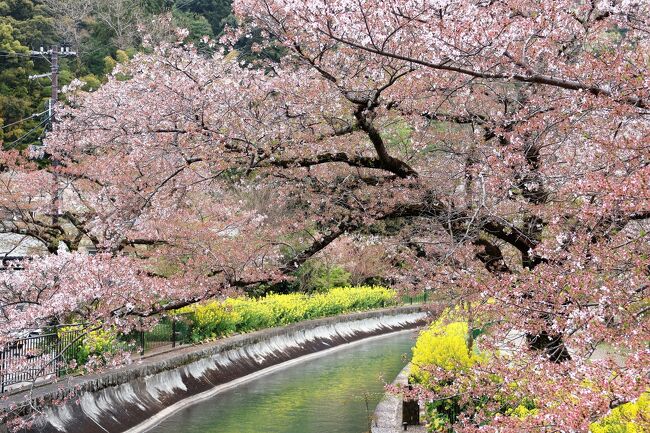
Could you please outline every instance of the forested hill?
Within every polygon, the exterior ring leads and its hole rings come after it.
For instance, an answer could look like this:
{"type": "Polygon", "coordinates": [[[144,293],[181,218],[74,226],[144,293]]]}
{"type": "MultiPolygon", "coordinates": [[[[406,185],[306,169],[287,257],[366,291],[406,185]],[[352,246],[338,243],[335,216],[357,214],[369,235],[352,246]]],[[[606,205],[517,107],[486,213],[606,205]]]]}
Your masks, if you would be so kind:
{"type": "Polygon", "coordinates": [[[49,77],[33,78],[29,76],[49,73],[51,69],[49,55],[34,55],[32,51],[48,50],[55,46],[66,47],[77,55],[59,56],[59,87],[64,86],[74,78],[79,78],[86,82],[89,89],[97,88],[117,63],[125,60],[139,50],[141,45],[142,28],[151,25],[157,15],[170,14],[174,25],[190,30],[190,38],[197,39],[204,35],[219,36],[226,24],[234,22],[231,13],[231,0],[0,0],[0,141],[5,148],[23,148],[40,141],[48,121],[47,103],[51,93],[51,82],[49,77]]]}

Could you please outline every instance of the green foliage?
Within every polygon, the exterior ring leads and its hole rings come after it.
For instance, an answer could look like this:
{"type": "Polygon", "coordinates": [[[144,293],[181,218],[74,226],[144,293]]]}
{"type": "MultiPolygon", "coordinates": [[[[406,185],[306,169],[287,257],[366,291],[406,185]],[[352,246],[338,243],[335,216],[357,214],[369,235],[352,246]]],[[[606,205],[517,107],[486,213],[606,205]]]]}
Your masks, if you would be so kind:
{"type": "Polygon", "coordinates": [[[398,119],[393,123],[386,126],[382,132],[382,136],[389,147],[398,151],[409,149],[411,142],[411,137],[413,133],[413,128],[407,122],[402,119],[398,119]]]}
{"type": "Polygon", "coordinates": [[[590,429],[590,433],[640,433],[650,431],[650,393],[643,393],[636,401],[624,404],[615,408],[608,415],[598,422],[591,424],[590,429]]]}
{"type": "Polygon", "coordinates": [[[340,287],[350,285],[350,278],[351,274],[341,267],[334,265],[330,265],[314,260],[310,260],[303,264],[296,272],[295,291],[312,293],[313,292],[326,291],[334,287],[340,287]]]}
{"type": "Polygon", "coordinates": [[[366,310],[396,304],[396,294],[394,290],[378,286],[337,287],[325,293],[320,293],[310,296],[303,294],[272,294],[256,299],[239,298],[222,301],[215,301],[183,308],[177,313],[189,313],[193,322],[192,339],[198,341],[225,336],[237,332],[245,332],[293,323],[300,321],[356,311],[366,310]]]}
{"type": "Polygon", "coordinates": [[[96,90],[100,87],[102,83],[100,79],[96,75],[92,74],[88,74],[80,78],[81,80],[85,82],[85,84],[82,88],[83,90],[88,91],[92,91],[96,90]]]}
{"type": "Polygon", "coordinates": [[[193,41],[199,41],[204,36],[214,37],[214,35],[212,26],[204,16],[194,13],[183,11],[177,8],[173,8],[172,14],[175,25],[182,28],[186,28],[189,32],[189,39],[193,41]]]}
{"type": "MultiPolygon", "coordinates": [[[[119,343],[116,332],[100,329],[88,333],[81,339],[72,343],[67,349],[66,352],[74,355],[74,360],[77,366],[85,365],[91,357],[95,357],[102,361],[108,358],[122,348],[123,344],[119,343]]],[[[65,333],[73,330],[73,328],[63,327],[58,330],[60,336],[65,333]]]]}
{"type": "Polygon", "coordinates": [[[109,56],[105,56],[103,60],[104,67],[103,68],[103,73],[107,75],[111,73],[117,64],[117,62],[113,57],[109,56]]]}
{"type": "Polygon", "coordinates": [[[115,58],[118,63],[124,63],[128,61],[130,57],[128,53],[124,50],[118,49],[115,54],[115,58]]]}
{"type": "MultiPolygon", "coordinates": [[[[58,8],[56,2],[46,3],[40,0],[0,0],[0,142],[6,147],[23,149],[32,144],[39,144],[45,132],[48,121],[46,114],[30,117],[35,114],[45,112],[51,91],[49,78],[30,80],[28,76],[49,72],[50,66],[45,56],[29,56],[30,51],[42,47],[47,50],[56,45],[74,41],[72,49],[79,53],[78,58],[60,58],[59,81],[61,88],[77,77],[85,82],[84,90],[95,91],[112,71],[116,64],[124,62],[142,48],[140,44],[141,34],[135,30],[135,25],[124,26],[121,32],[116,31],[115,24],[129,21],[152,22],[157,15],[171,13],[175,25],[189,29],[189,40],[194,43],[201,52],[208,54],[214,50],[201,41],[202,36],[216,37],[221,34],[226,24],[237,25],[232,13],[231,0],[141,0],[128,10],[110,9],[111,1],[99,2],[94,10],[101,9],[103,14],[101,20],[93,11],[88,15],[68,16],[66,7],[58,8]]],[[[252,52],[252,46],[263,39],[257,31],[251,37],[243,38],[237,45],[238,55],[245,61],[252,61],[262,57],[278,59],[282,52],[276,49],[268,49],[256,54],[252,52]]]]}
{"type": "Polygon", "coordinates": [[[208,22],[212,29],[212,33],[215,35],[219,35],[223,30],[226,23],[232,15],[232,0],[201,0],[181,1],[177,0],[175,3],[176,8],[183,12],[188,12],[197,16],[202,16],[208,22]]]}
{"type": "Polygon", "coordinates": [[[149,14],[155,15],[163,13],[171,9],[176,1],[173,0],[142,0],[142,5],[145,12],[149,14]]]}
{"type": "MultiPolygon", "coordinates": [[[[10,13],[8,16],[0,17],[0,141],[5,147],[24,148],[35,141],[43,131],[43,116],[31,116],[35,113],[44,111],[43,96],[43,87],[38,80],[29,80],[28,76],[35,73],[34,62],[29,55],[30,49],[18,40],[17,36],[19,32],[15,29],[16,21],[10,13]]],[[[0,9],[10,10],[6,2],[0,2],[0,9]]]]}

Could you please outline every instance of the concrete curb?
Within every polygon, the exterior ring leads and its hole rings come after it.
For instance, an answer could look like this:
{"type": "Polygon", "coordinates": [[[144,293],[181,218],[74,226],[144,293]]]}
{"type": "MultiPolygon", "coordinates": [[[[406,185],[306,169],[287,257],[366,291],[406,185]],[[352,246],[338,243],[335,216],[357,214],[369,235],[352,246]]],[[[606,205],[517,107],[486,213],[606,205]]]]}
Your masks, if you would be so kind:
{"type": "MultiPolygon", "coordinates": [[[[386,393],[384,397],[376,407],[373,418],[373,423],[371,429],[371,433],[396,433],[403,432],[402,421],[402,396],[386,393]]],[[[408,384],[408,377],[410,373],[410,363],[405,366],[392,383],[394,385],[404,385],[408,384]]],[[[426,429],[423,424],[418,426],[409,426],[407,431],[418,433],[425,433],[426,429]]]]}

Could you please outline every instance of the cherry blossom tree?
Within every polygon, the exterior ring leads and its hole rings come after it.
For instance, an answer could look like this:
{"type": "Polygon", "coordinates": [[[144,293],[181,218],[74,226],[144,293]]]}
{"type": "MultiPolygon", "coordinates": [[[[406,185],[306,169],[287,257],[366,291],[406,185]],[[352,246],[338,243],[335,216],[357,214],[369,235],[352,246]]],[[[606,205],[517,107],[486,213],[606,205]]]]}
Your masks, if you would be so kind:
{"type": "Polygon", "coordinates": [[[1,154],[3,232],[26,234],[42,242],[48,253],[4,274],[0,296],[5,323],[0,331],[5,341],[16,331],[71,317],[128,330],[135,320],[233,290],[282,283],[305,261],[324,254],[342,258],[367,252],[375,261],[380,248],[383,266],[373,265],[387,280],[404,289],[431,287],[446,305],[457,305],[470,326],[488,330],[475,344],[492,355],[468,377],[440,391],[416,390],[425,399],[460,395],[469,402],[498,394],[514,402],[534,398],[538,412],[525,418],[499,415],[496,400],[457,419],[457,431],[584,431],[611,408],[637,397],[649,387],[648,312],[650,185],[650,77],[650,5],[642,1],[428,0],[377,1],[238,0],[233,3],[241,25],[228,36],[237,39],[255,30],[284,54],[278,63],[241,64],[232,51],[205,58],[188,45],[165,43],[119,67],[106,85],[89,95],[73,87],[43,150],[52,164],[43,167],[8,151],[1,154]],[[77,252],[85,244],[93,245],[95,257],[77,252]]]}

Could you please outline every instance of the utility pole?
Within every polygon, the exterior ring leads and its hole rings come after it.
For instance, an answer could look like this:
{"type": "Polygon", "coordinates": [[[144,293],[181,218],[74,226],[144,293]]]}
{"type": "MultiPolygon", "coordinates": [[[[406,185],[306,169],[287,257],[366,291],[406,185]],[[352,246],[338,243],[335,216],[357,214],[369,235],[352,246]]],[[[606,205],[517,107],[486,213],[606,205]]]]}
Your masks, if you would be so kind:
{"type": "Polygon", "coordinates": [[[55,45],[52,50],[51,57],[51,76],[50,76],[52,85],[51,86],[50,111],[49,113],[50,123],[54,123],[54,108],[58,100],[58,72],[59,74],[58,56],[59,46],[55,45]]]}
{"type": "MultiPolygon", "coordinates": [[[[50,73],[36,75],[28,77],[32,80],[49,76],[51,80],[51,96],[48,102],[48,118],[50,126],[55,121],[55,110],[58,99],[59,85],[58,86],[59,64],[59,57],[74,56],[78,54],[74,51],[70,51],[68,47],[63,48],[58,45],[54,45],[49,51],[44,51],[42,46],[39,51],[31,50],[31,55],[35,57],[41,57],[47,60],[51,65],[51,69],[50,73]],[[49,61],[46,56],[47,53],[50,56],[49,61]]],[[[54,171],[54,181],[56,185],[56,191],[53,195],[52,200],[53,215],[52,216],[54,223],[57,223],[59,217],[62,213],[62,198],[63,192],[58,174],[54,171]]],[[[52,160],[52,165],[55,166],[58,164],[56,160],[52,160]]]]}
{"type": "Polygon", "coordinates": [[[51,124],[55,117],[55,107],[58,100],[59,84],[58,86],[59,64],[59,57],[66,57],[77,56],[76,51],[70,51],[69,47],[61,47],[58,45],[54,45],[50,50],[44,51],[42,46],[39,50],[32,50],[30,54],[34,57],[41,57],[47,60],[51,66],[51,71],[48,73],[35,75],[28,77],[31,79],[36,79],[50,76],[52,84],[51,89],[51,96],[48,102],[48,117],[51,124]],[[45,56],[48,55],[49,59],[45,56]]]}

